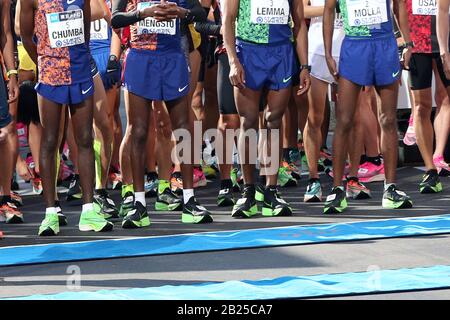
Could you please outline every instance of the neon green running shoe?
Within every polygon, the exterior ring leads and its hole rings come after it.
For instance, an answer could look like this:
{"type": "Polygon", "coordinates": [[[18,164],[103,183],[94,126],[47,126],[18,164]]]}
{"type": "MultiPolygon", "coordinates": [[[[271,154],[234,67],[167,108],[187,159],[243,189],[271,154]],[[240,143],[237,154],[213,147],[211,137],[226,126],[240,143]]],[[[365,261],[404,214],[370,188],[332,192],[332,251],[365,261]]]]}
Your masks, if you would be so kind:
{"type": "Polygon", "coordinates": [[[419,186],[420,193],[425,194],[437,193],[442,192],[443,188],[442,184],[438,175],[437,170],[430,170],[424,174],[423,179],[419,186]]]}
{"type": "Polygon", "coordinates": [[[182,199],[178,198],[178,196],[169,188],[171,187],[168,187],[161,193],[158,192],[157,199],[155,203],[155,210],[158,211],[181,211],[183,206],[182,199]]]}
{"type": "Polygon", "coordinates": [[[264,200],[264,198],[265,186],[258,184],[255,189],[255,200],[262,203],[264,200]]]}
{"type": "Polygon", "coordinates": [[[236,218],[250,218],[258,213],[258,208],[257,203],[255,199],[255,191],[252,187],[248,187],[244,189],[242,196],[236,203],[233,208],[231,217],[236,218]]]}
{"type": "Polygon", "coordinates": [[[292,176],[285,167],[280,167],[278,171],[278,175],[277,184],[282,187],[292,187],[297,186],[297,180],[292,177],[292,176]]]}
{"type": "Polygon", "coordinates": [[[232,182],[232,188],[234,192],[241,192],[241,186],[242,178],[238,169],[237,168],[233,168],[230,173],[230,178],[232,182]]]}
{"type": "Polygon", "coordinates": [[[344,187],[334,187],[331,192],[329,196],[326,199],[323,212],[325,214],[333,214],[342,213],[347,207],[348,206],[346,197],[346,193],[343,188],[344,187]]]}
{"type": "Polygon", "coordinates": [[[128,212],[132,210],[134,206],[134,195],[132,192],[128,191],[122,198],[122,199],[121,205],[119,211],[119,215],[122,219],[123,218],[126,216],[127,216],[128,212]]]}
{"type": "Polygon", "coordinates": [[[58,216],[55,212],[54,214],[46,214],[45,217],[40,226],[38,234],[40,236],[54,236],[58,234],[60,230],[59,225],[59,221],[58,216]]]}
{"type": "Polygon", "coordinates": [[[210,213],[207,209],[200,205],[194,197],[191,197],[187,203],[183,205],[182,219],[182,223],[193,224],[208,223],[212,223],[213,219],[210,213]]]}
{"type": "Polygon", "coordinates": [[[412,208],[413,204],[411,198],[404,192],[399,190],[395,184],[391,184],[386,191],[384,191],[382,202],[382,207],[384,208],[393,209],[397,209],[412,208]]]}
{"type": "Polygon", "coordinates": [[[281,198],[281,196],[276,188],[267,187],[264,194],[264,201],[262,211],[262,215],[271,217],[280,216],[291,216],[293,213],[292,209],[286,201],[281,198]]]}
{"type": "Polygon", "coordinates": [[[136,202],[132,209],[133,210],[128,211],[127,215],[125,216],[123,221],[121,226],[125,229],[133,229],[145,227],[150,226],[151,222],[146,208],[144,205],[139,202],[136,202]]]}
{"type": "Polygon", "coordinates": [[[113,224],[105,219],[104,215],[100,213],[93,209],[93,210],[88,211],[81,214],[79,224],[79,231],[89,231],[102,232],[111,231],[113,228],[113,224]]]}

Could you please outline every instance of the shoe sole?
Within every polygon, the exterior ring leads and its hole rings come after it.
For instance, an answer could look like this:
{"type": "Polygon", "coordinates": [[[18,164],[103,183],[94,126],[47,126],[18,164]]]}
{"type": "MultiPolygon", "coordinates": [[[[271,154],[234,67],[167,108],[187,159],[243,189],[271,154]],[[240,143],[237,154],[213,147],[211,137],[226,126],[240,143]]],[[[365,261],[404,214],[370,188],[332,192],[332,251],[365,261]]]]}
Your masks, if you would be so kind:
{"type": "Polygon", "coordinates": [[[346,197],[355,200],[360,200],[371,199],[371,194],[363,191],[357,192],[348,192],[347,190],[346,195],[346,197]]]}
{"type": "Polygon", "coordinates": [[[23,217],[20,217],[16,215],[13,215],[13,216],[9,218],[7,217],[5,222],[8,224],[19,224],[24,222],[24,221],[23,217]]]}
{"type": "Polygon", "coordinates": [[[56,232],[50,228],[47,229],[42,232],[37,235],[45,237],[50,236],[54,236],[58,235],[59,232],[56,232]]]}
{"type": "Polygon", "coordinates": [[[251,207],[250,211],[238,210],[232,212],[232,218],[242,218],[247,219],[252,217],[258,214],[258,206],[256,203],[255,205],[251,207]]]}
{"type": "Polygon", "coordinates": [[[277,209],[273,209],[265,207],[263,207],[262,210],[262,215],[267,217],[286,216],[292,216],[293,214],[292,209],[288,207],[281,208],[277,209]]]}
{"type": "Polygon", "coordinates": [[[385,180],[385,174],[378,174],[371,177],[358,177],[359,181],[363,183],[380,182],[385,180]]]}
{"type": "Polygon", "coordinates": [[[219,202],[217,203],[219,207],[227,207],[234,206],[235,202],[233,199],[225,198],[221,201],[217,201],[219,202]]]}
{"type": "Polygon", "coordinates": [[[149,217],[147,217],[140,220],[141,221],[124,220],[122,223],[122,228],[127,229],[135,229],[140,228],[147,227],[151,225],[151,221],[150,221],[149,217]]]}
{"type": "Polygon", "coordinates": [[[433,187],[428,186],[421,188],[420,193],[423,194],[434,194],[439,193],[443,191],[442,186],[440,187],[433,187]]]}
{"type": "Polygon", "coordinates": [[[96,229],[96,228],[90,225],[79,225],[79,230],[83,232],[93,231],[98,232],[103,232],[112,231],[113,229],[113,224],[111,223],[106,223],[101,229],[97,230],[96,229]]]}
{"type": "Polygon", "coordinates": [[[383,199],[382,203],[382,207],[386,209],[405,209],[412,208],[413,206],[411,199],[398,204],[393,203],[392,201],[383,199]]]}
{"type": "Polygon", "coordinates": [[[168,204],[160,202],[156,202],[155,205],[155,210],[158,211],[178,211],[182,210],[182,204],[181,202],[177,204],[168,204]]]}
{"type": "Polygon", "coordinates": [[[305,194],[304,198],[304,202],[307,203],[315,203],[322,202],[322,196],[312,195],[314,196],[306,196],[305,194]]]}
{"type": "Polygon", "coordinates": [[[338,208],[334,207],[330,207],[326,209],[325,208],[323,213],[326,214],[338,214],[343,213],[346,208],[338,208]]]}
{"type": "Polygon", "coordinates": [[[213,219],[211,215],[198,216],[194,216],[190,214],[183,213],[182,216],[182,223],[189,224],[199,224],[212,223],[213,221],[213,219]]]}

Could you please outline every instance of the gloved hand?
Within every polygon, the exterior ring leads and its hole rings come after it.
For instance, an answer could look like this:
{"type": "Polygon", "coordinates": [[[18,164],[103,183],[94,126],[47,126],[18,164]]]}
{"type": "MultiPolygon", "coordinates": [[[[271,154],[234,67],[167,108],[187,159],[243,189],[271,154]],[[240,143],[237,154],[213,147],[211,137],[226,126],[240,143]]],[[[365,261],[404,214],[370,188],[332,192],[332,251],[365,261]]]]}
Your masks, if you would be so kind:
{"type": "Polygon", "coordinates": [[[110,89],[114,86],[120,83],[121,76],[120,73],[121,68],[120,63],[118,59],[115,55],[110,55],[107,66],[107,69],[105,77],[105,82],[106,90],[110,89]]]}

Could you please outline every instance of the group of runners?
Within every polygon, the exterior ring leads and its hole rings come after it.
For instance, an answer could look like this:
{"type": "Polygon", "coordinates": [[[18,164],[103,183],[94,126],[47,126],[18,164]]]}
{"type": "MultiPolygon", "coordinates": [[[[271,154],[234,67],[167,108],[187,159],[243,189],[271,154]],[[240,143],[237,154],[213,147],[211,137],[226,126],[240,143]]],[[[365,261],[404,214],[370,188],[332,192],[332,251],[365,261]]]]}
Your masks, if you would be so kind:
{"type": "Polygon", "coordinates": [[[68,222],[63,212],[57,189],[58,184],[67,183],[66,201],[82,200],[79,231],[112,231],[114,219],[121,219],[123,228],[140,228],[150,226],[150,211],[181,211],[181,222],[194,224],[214,222],[210,210],[202,206],[194,193],[195,188],[207,185],[206,177],[221,177],[216,205],[229,208],[233,218],[249,218],[260,213],[265,216],[293,215],[293,209],[280,193],[280,187],[296,186],[302,169],[309,174],[308,186],[301,194],[305,202],[324,202],[324,214],[341,213],[348,207],[347,199],[367,199],[372,195],[366,183],[384,180],[382,207],[392,209],[411,208],[414,200],[400,189],[396,177],[399,140],[397,114],[399,87],[408,85],[412,109],[408,127],[403,139],[406,145],[417,144],[426,168],[422,181],[417,181],[420,193],[437,193],[443,190],[441,177],[450,174],[444,155],[450,130],[449,0],[178,0],[153,2],[137,0],[1,0],[1,60],[5,75],[0,78],[0,219],[10,223],[24,223],[21,196],[11,190],[14,172],[32,183],[34,192],[43,195],[46,211],[38,232],[42,236],[57,235],[68,222]],[[319,174],[322,170],[334,179],[332,188],[324,198],[319,174]],[[331,152],[326,148],[330,118],[336,118],[331,152]],[[107,189],[121,189],[121,204],[115,204],[107,189]],[[21,137],[31,150],[26,160],[19,154],[21,137]],[[125,103],[126,127],[123,134],[120,112],[122,98],[125,103]],[[197,160],[205,148],[210,150],[209,160],[197,160]],[[409,83],[401,83],[402,72],[409,72],[409,83]],[[147,197],[156,197],[154,208],[147,206],[147,197]],[[195,123],[201,123],[200,135],[196,129],[195,123]],[[436,107],[432,123],[433,99],[436,107]]]}

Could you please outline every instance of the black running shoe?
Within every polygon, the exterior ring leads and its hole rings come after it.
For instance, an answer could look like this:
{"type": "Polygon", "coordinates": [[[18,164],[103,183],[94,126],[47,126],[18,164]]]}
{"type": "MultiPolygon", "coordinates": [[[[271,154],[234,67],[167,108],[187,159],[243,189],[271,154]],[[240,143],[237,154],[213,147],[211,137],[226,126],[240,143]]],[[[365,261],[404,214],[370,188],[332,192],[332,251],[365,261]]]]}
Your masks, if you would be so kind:
{"type": "Polygon", "coordinates": [[[136,202],[136,203],[133,207],[133,209],[128,211],[127,215],[124,218],[122,222],[122,227],[125,229],[133,229],[145,227],[149,226],[151,222],[150,221],[147,210],[140,202],[136,202]]]}
{"type": "Polygon", "coordinates": [[[412,202],[411,198],[404,192],[399,190],[395,184],[391,184],[388,188],[384,193],[383,195],[382,206],[384,208],[393,209],[397,209],[412,208],[413,203],[412,202]]]}
{"type": "Polygon", "coordinates": [[[262,211],[262,216],[290,216],[293,214],[292,209],[286,201],[281,198],[281,196],[276,187],[267,187],[264,193],[264,201],[262,211]]]}
{"type": "Polygon", "coordinates": [[[200,205],[194,197],[191,197],[187,203],[183,205],[182,222],[185,223],[191,224],[210,223],[214,221],[210,213],[207,209],[200,205]]]}
{"type": "Polygon", "coordinates": [[[109,195],[106,190],[102,189],[103,190],[96,190],[94,196],[94,206],[97,206],[96,211],[103,215],[105,219],[118,219],[119,217],[119,211],[116,207],[116,206],[114,202],[109,196],[109,195]]]}
{"type": "Polygon", "coordinates": [[[121,205],[119,211],[119,215],[121,218],[125,218],[123,217],[127,216],[128,212],[134,208],[134,195],[132,192],[128,191],[129,192],[126,192],[122,199],[121,205]]]}
{"type": "Polygon", "coordinates": [[[55,201],[55,205],[58,218],[59,226],[66,226],[68,224],[67,217],[63,214],[61,206],[59,201],[55,201]]]}
{"type": "Polygon", "coordinates": [[[233,195],[232,189],[228,188],[224,188],[219,191],[219,194],[217,198],[217,203],[219,207],[227,207],[232,206],[236,203],[235,202],[233,195]]]}
{"type": "Polygon", "coordinates": [[[162,193],[157,195],[157,199],[155,203],[155,210],[158,211],[181,211],[183,206],[182,199],[180,199],[169,187],[162,193]]]}
{"type": "Polygon", "coordinates": [[[424,174],[423,179],[419,186],[420,193],[424,194],[437,193],[442,192],[443,188],[442,184],[439,177],[437,170],[429,170],[424,174]]]}
{"type": "Polygon", "coordinates": [[[326,200],[323,213],[326,214],[331,214],[342,213],[347,207],[348,206],[346,196],[346,192],[340,187],[334,187],[331,192],[329,196],[326,199],[326,200]]]}
{"type": "Polygon", "coordinates": [[[77,174],[75,175],[74,175],[72,180],[71,180],[67,194],[67,199],[65,199],[69,202],[70,201],[78,200],[82,198],[82,193],[80,185],[80,178],[78,174],[77,174]]]}
{"type": "Polygon", "coordinates": [[[245,187],[242,196],[236,203],[233,208],[231,217],[236,218],[250,218],[258,213],[258,209],[257,204],[255,197],[255,189],[252,187],[245,187]]]}

